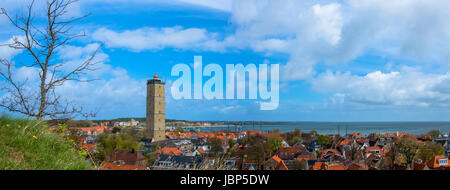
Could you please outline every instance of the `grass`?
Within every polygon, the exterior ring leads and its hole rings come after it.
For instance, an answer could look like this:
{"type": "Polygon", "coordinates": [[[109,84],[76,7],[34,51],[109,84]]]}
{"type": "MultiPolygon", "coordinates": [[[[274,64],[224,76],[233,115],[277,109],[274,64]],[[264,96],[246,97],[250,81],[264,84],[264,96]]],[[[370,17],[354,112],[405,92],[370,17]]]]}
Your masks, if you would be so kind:
{"type": "Polygon", "coordinates": [[[61,135],[51,132],[46,125],[44,121],[25,119],[12,118],[7,116],[0,116],[0,170],[88,170],[93,169],[90,163],[80,156],[72,146],[61,135]]]}

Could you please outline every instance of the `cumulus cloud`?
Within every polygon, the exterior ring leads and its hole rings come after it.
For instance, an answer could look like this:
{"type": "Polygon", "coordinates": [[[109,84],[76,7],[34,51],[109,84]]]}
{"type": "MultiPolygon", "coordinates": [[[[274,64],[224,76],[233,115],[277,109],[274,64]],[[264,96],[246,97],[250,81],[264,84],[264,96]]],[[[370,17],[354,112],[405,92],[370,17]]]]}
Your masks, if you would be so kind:
{"type": "Polygon", "coordinates": [[[24,37],[22,36],[13,36],[8,40],[1,42],[0,43],[0,59],[11,60],[11,58],[22,52],[22,50],[11,48],[7,45],[9,44],[11,44],[15,41],[12,40],[15,38],[20,40],[18,41],[23,41],[24,37]]]}
{"type": "Polygon", "coordinates": [[[101,28],[95,31],[92,35],[93,40],[104,42],[108,48],[127,48],[134,51],[153,50],[159,50],[163,48],[170,47],[180,49],[196,49],[217,51],[221,49],[220,44],[215,39],[217,34],[208,32],[204,29],[194,28],[183,29],[180,25],[175,27],[157,28],[147,28],[147,27],[134,30],[127,30],[122,32],[118,32],[105,28],[101,28]]]}
{"type": "MultiPolygon", "coordinates": [[[[97,63],[97,70],[87,72],[84,77],[92,79],[100,79],[88,83],[76,81],[66,81],[63,85],[56,88],[55,94],[63,97],[65,101],[71,102],[83,107],[87,110],[98,112],[98,117],[111,117],[111,110],[117,109],[117,105],[121,105],[121,110],[129,114],[129,116],[143,115],[145,108],[141,105],[145,105],[145,80],[141,80],[132,78],[125,69],[119,67],[115,67],[108,64],[109,56],[101,51],[99,51],[96,57],[93,61],[97,63]]],[[[61,47],[55,55],[61,60],[65,62],[63,70],[68,70],[73,69],[74,65],[79,64],[85,60],[97,50],[99,46],[96,42],[82,46],[75,46],[69,45],[61,47]]],[[[39,68],[16,65],[13,69],[13,78],[25,84],[25,94],[36,94],[40,84],[39,73],[39,68]]],[[[9,53],[13,50],[7,49],[0,51],[0,54],[9,56],[11,58],[20,53],[9,53]]],[[[2,92],[1,96],[8,96],[8,92],[2,92]]],[[[113,115],[116,117],[120,117],[124,115],[113,115]]],[[[124,112],[114,112],[120,114],[124,112]]]]}
{"type": "Polygon", "coordinates": [[[372,0],[348,0],[340,2],[326,1],[300,1],[286,0],[278,1],[265,0],[261,1],[233,1],[231,16],[231,21],[238,28],[233,37],[236,46],[252,48],[257,51],[282,52],[289,54],[291,58],[281,69],[283,80],[299,80],[311,78],[316,74],[314,67],[319,62],[324,62],[328,64],[335,64],[344,63],[363,55],[370,50],[375,50],[387,55],[427,63],[447,63],[450,59],[450,46],[447,42],[450,38],[450,26],[446,18],[450,17],[450,13],[445,7],[450,6],[450,2],[441,0],[422,1],[418,0],[385,2],[372,0]],[[269,39],[273,42],[284,42],[282,43],[260,43],[269,39]]]}
{"type": "Polygon", "coordinates": [[[447,85],[450,79],[450,74],[429,74],[423,73],[414,68],[405,67],[399,71],[387,72],[375,71],[362,76],[353,75],[349,72],[344,73],[328,71],[319,75],[316,79],[311,81],[313,90],[324,93],[331,93],[334,95],[329,99],[334,104],[356,103],[359,104],[385,105],[406,106],[450,106],[450,86],[447,85]]]}

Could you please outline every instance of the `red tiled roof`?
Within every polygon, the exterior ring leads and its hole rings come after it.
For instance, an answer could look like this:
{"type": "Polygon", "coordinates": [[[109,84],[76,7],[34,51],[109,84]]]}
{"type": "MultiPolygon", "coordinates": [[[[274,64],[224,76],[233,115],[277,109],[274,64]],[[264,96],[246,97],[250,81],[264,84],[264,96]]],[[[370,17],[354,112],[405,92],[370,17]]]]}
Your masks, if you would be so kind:
{"type": "Polygon", "coordinates": [[[310,170],[321,170],[324,165],[324,163],[322,162],[316,162],[313,164],[314,165],[310,167],[310,170]]]}
{"type": "Polygon", "coordinates": [[[206,151],[202,148],[201,147],[197,149],[198,152],[202,154],[206,154],[206,151]]]}
{"type": "Polygon", "coordinates": [[[301,152],[306,151],[306,148],[302,146],[295,146],[291,147],[282,147],[278,148],[276,153],[275,154],[279,157],[283,159],[292,159],[294,158],[296,154],[301,152]]]}
{"type": "Polygon", "coordinates": [[[156,151],[157,154],[169,154],[178,155],[182,154],[182,151],[177,147],[163,147],[165,148],[161,148],[161,149],[156,151]]]}
{"type": "Polygon", "coordinates": [[[329,152],[333,152],[335,154],[341,155],[341,153],[335,149],[327,149],[323,150],[320,154],[321,159],[322,158],[324,154],[328,153],[329,152]]]}
{"type": "Polygon", "coordinates": [[[345,166],[341,164],[332,164],[330,165],[326,164],[325,166],[325,170],[346,170],[345,166]]]}
{"type": "Polygon", "coordinates": [[[145,166],[131,165],[127,164],[119,165],[115,163],[105,162],[103,162],[100,167],[100,170],[145,170],[146,168],[145,166]]]}
{"type": "Polygon", "coordinates": [[[437,156],[436,156],[427,163],[428,167],[433,168],[445,167],[449,167],[450,166],[449,163],[450,160],[444,155],[439,155],[437,156]],[[446,159],[447,160],[447,164],[443,165],[440,165],[438,161],[442,159],[446,159]]]}

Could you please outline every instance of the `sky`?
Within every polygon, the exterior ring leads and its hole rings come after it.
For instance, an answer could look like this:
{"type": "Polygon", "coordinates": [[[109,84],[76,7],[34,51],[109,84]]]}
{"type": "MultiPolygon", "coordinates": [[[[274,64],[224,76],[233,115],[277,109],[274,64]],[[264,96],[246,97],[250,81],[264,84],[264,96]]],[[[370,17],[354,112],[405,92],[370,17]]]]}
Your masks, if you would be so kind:
{"type": "MultiPolygon", "coordinates": [[[[108,119],[128,117],[145,117],[146,81],[156,73],[166,84],[166,118],[189,120],[323,121],[448,121],[450,117],[450,63],[450,9],[450,0],[395,0],[389,1],[367,0],[344,0],[338,1],[314,0],[306,1],[284,0],[117,0],[81,0],[68,9],[68,17],[90,14],[87,18],[74,24],[73,31],[86,31],[86,36],[60,48],[55,56],[77,63],[85,59],[102,43],[97,59],[99,70],[86,74],[101,80],[88,83],[70,81],[57,89],[57,93],[71,101],[97,112],[95,119],[108,119]],[[203,56],[203,65],[215,63],[223,67],[227,64],[280,64],[279,107],[274,110],[260,110],[257,100],[174,100],[169,89],[177,77],[170,76],[173,65],[181,63],[193,65],[194,56],[203,56]]],[[[9,43],[13,37],[24,36],[2,16],[0,20],[0,44],[9,43]]],[[[6,46],[0,46],[0,57],[17,63],[30,61],[29,55],[24,51],[12,49],[6,46]]],[[[17,65],[15,69],[15,77],[19,80],[31,81],[29,85],[33,90],[33,83],[39,76],[35,68],[28,68],[17,65]]],[[[19,14],[30,1],[24,0],[5,0],[0,2],[0,6],[12,14],[19,14]]],[[[36,0],[36,21],[40,22],[45,1],[36,0]]],[[[0,96],[6,96],[8,92],[0,92],[0,96]]]]}

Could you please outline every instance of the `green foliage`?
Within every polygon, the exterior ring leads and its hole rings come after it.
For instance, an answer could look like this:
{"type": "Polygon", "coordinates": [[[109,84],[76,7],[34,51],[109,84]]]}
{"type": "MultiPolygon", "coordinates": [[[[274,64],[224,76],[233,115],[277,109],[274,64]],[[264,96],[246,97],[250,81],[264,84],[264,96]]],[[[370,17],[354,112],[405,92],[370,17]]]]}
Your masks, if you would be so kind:
{"type": "Polygon", "coordinates": [[[180,133],[185,133],[185,130],[182,128],[178,128],[174,131],[176,131],[180,133]]]}
{"type": "Polygon", "coordinates": [[[302,143],[301,133],[300,129],[296,128],[293,132],[290,132],[286,133],[285,139],[287,143],[291,146],[297,143],[298,142],[302,143]]]}
{"type": "Polygon", "coordinates": [[[403,155],[405,157],[406,163],[407,164],[411,164],[413,161],[416,155],[418,148],[419,148],[417,142],[412,138],[408,136],[404,136],[398,141],[397,145],[399,153],[403,155]]]}
{"type": "Polygon", "coordinates": [[[97,140],[98,144],[97,145],[98,151],[104,155],[105,156],[109,155],[112,152],[116,150],[139,150],[139,143],[137,139],[131,135],[126,133],[122,134],[109,134],[111,135],[104,134],[100,135],[97,140]]]}
{"type": "Polygon", "coordinates": [[[318,135],[316,139],[319,144],[323,146],[325,146],[329,144],[330,144],[331,140],[331,137],[326,135],[318,135]]]}
{"type": "Polygon", "coordinates": [[[418,158],[425,162],[426,162],[433,158],[434,156],[439,155],[443,155],[444,153],[444,149],[441,144],[432,142],[427,142],[427,144],[425,145],[420,145],[418,150],[417,157],[418,158]]]}
{"type": "Polygon", "coordinates": [[[234,140],[230,138],[228,141],[228,146],[229,146],[228,150],[231,151],[234,149],[235,142],[234,141],[234,140]]]}
{"type": "Polygon", "coordinates": [[[146,152],[145,151],[143,155],[147,158],[148,162],[149,165],[153,165],[156,160],[157,160],[158,156],[156,153],[150,153],[150,154],[146,152]]]}
{"type": "Polygon", "coordinates": [[[266,142],[267,146],[266,144],[268,151],[269,151],[273,153],[273,152],[277,152],[275,151],[280,147],[282,147],[282,140],[280,138],[274,137],[269,137],[268,141],[266,142]]]}
{"type": "Polygon", "coordinates": [[[288,144],[292,146],[293,145],[297,143],[302,143],[302,138],[300,137],[295,137],[291,138],[288,142],[288,144]]]}
{"type": "Polygon", "coordinates": [[[94,168],[83,157],[79,155],[77,151],[70,142],[60,134],[50,131],[45,122],[43,121],[24,119],[16,119],[5,116],[0,116],[0,170],[89,170],[94,168]]]}
{"type": "Polygon", "coordinates": [[[114,134],[118,133],[122,130],[118,127],[113,127],[112,132],[114,134]]]}
{"type": "Polygon", "coordinates": [[[440,132],[439,130],[432,130],[426,133],[429,135],[430,135],[430,137],[434,139],[439,137],[441,133],[440,132]]]}
{"type": "Polygon", "coordinates": [[[77,121],[79,120],[61,119],[52,119],[54,120],[50,120],[46,121],[49,126],[54,126],[63,125],[63,124],[69,127],[91,127],[95,124],[91,121],[87,120],[83,120],[77,121]]]}
{"type": "Polygon", "coordinates": [[[272,133],[280,133],[280,129],[274,129],[273,128],[272,133]]]}

